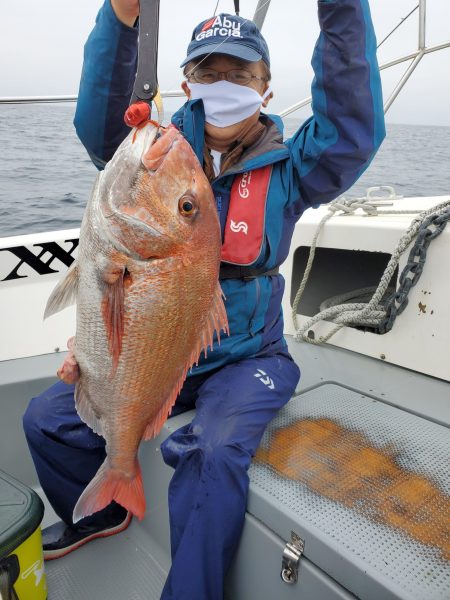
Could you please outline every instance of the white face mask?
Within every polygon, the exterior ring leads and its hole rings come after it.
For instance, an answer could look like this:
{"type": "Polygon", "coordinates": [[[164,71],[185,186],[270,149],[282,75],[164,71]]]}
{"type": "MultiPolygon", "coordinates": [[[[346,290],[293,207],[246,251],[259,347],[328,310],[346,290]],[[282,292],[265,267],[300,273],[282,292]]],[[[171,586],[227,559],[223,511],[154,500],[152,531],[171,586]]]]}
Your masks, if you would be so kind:
{"type": "Polygon", "coordinates": [[[187,85],[191,91],[191,100],[199,99],[203,100],[206,122],[217,127],[226,127],[240,122],[252,115],[260,108],[264,100],[271,92],[270,86],[262,97],[254,88],[232,83],[225,80],[221,80],[211,84],[188,83],[187,85]]]}

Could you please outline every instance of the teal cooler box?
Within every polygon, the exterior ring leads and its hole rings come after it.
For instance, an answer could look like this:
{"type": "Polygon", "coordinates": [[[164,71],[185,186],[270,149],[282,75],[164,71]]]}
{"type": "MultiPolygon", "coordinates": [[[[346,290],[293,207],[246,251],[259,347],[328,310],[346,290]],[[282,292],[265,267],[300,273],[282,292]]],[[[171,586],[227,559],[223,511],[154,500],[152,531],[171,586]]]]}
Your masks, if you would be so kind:
{"type": "Polygon", "coordinates": [[[34,491],[0,470],[0,599],[5,600],[45,600],[47,596],[47,588],[42,551],[41,531],[40,527],[44,512],[44,507],[42,501],[34,491]]]}

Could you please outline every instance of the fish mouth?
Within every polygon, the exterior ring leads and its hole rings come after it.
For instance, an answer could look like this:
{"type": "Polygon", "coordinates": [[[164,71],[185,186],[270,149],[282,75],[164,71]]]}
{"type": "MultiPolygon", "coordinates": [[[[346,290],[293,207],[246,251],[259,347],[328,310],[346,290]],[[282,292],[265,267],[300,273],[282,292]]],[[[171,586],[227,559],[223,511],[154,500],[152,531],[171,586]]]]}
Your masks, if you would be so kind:
{"type": "Polygon", "coordinates": [[[141,158],[141,162],[148,171],[155,172],[162,164],[178,140],[181,134],[173,125],[166,128],[159,127],[159,128],[152,142],[148,148],[143,154],[141,158]]]}

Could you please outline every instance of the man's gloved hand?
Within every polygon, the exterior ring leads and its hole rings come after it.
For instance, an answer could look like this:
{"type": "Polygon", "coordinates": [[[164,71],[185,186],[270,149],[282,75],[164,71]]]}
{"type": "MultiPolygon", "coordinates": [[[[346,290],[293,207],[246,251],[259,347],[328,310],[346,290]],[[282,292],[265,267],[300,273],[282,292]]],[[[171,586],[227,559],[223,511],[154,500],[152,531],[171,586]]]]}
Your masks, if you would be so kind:
{"type": "Polygon", "coordinates": [[[111,5],[118,19],[126,25],[132,28],[137,18],[139,15],[139,0],[111,0],[111,5]]]}
{"type": "Polygon", "coordinates": [[[80,377],[80,372],[78,364],[74,356],[73,352],[74,336],[68,339],[67,345],[69,352],[65,359],[63,364],[57,372],[57,376],[66,384],[71,384],[76,383],[80,377]]]}

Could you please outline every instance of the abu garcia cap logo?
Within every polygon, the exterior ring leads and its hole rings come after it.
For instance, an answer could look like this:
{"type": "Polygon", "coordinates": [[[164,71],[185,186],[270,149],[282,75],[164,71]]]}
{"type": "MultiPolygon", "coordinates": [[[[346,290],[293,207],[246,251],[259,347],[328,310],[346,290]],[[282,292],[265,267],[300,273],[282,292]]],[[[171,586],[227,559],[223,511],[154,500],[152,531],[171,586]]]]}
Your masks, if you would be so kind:
{"type": "Polygon", "coordinates": [[[202,30],[196,35],[195,39],[198,41],[211,37],[217,36],[224,37],[236,37],[241,38],[241,23],[230,19],[226,17],[222,17],[219,15],[214,17],[203,25],[202,30]]]}

